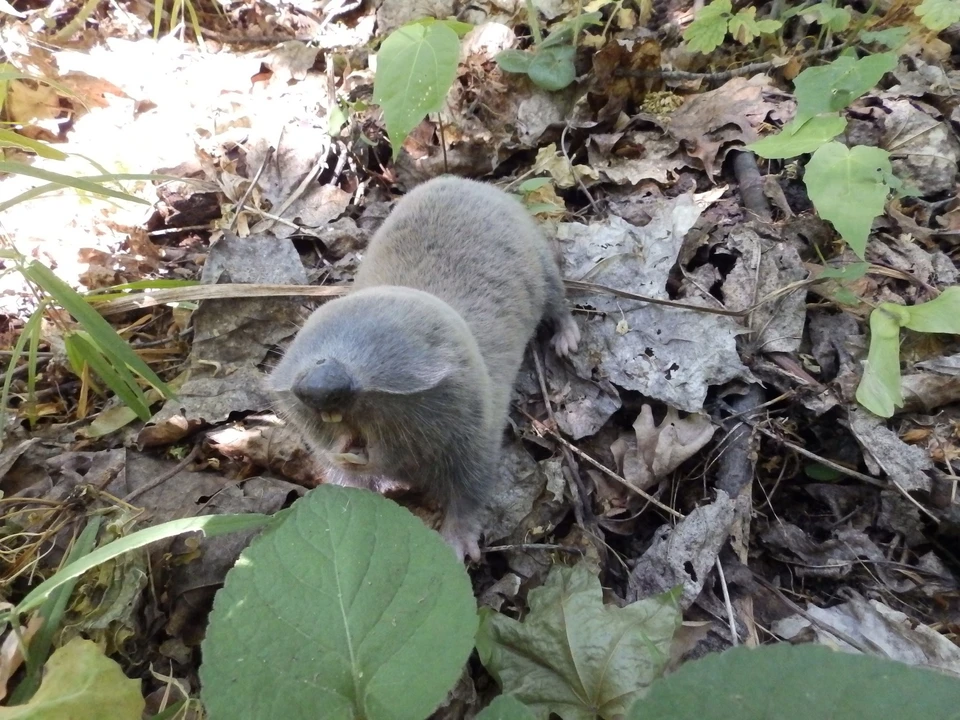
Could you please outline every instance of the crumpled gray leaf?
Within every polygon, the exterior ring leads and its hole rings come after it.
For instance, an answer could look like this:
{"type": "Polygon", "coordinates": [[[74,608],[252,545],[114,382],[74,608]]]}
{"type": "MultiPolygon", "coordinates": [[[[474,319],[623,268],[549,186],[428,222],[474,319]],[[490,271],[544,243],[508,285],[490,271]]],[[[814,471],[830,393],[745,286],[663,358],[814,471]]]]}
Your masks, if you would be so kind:
{"type": "MultiPolygon", "coordinates": [[[[735,320],[726,317],[653,305],[607,295],[572,294],[571,301],[598,310],[598,315],[580,322],[583,339],[580,350],[570,359],[578,374],[583,378],[603,377],[619,387],[637,391],[685,411],[699,411],[710,385],[722,384],[738,377],[751,378],[736,349],[735,336],[743,330],[735,320]]],[[[651,221],[641,229],[615,216],[594,224],[561,223],[557,233],[565,253],[565,276],[651,297],[667,298],[666,284],[686,234],[708,204],[719,195],[715,192],[698,195],[683,195],[656,203],[651,221]]]]}
{"type": "Polygon", "coordinates": [[[735,501],[721,490],[713,503],[698,507],[675,526],[665,525],[657,530],[650,547],[638,561],[628,578],[627,599],[631,601],[660,593],[679,585],[684,586],[680,604],[683,609],[689,607],[700,593],[722,547],[727,540],[735,518],[735,501]]]}
{"type": "Polygon", "coordinates": [[[908,491],[921,490],[929,492],[931,487],[931,481],[924,471],[934,470],[933,463],[929,456],[922,448],[906,444],[891,430],[887,428],[884,420],[861,408],[851,408],[848,412],[848,420],[850,429],[863,451],[864,460],[872,475],[878,475],[882,472],[904,490],[908,491]]]}
{"type": "MultiPolygon", "coordinates": [[[[862,645],[876,649],[887,658],[912,665],[936,668],[960,677],[960,648],[938,632],[926,626],[917,624],[912,618],[876,600],[868,600],[850,590],[852,598],[849,602],[829,608],[822,608],[809,604],[805,609],[812,617],[860,641],[862,645]]],[[[774,623],[773,629],[776,634],[787,639],[795,638],[801,631],[812,631],[820,642],[848,650],[857,650],[842,640],[797,614],[774,623]]]]}
{"type": "MultiPolygon", "coordinates": [[[[806,278],[808,274],[796,249],[787,243],[772,243],[747,225],[730,232],[727,244],[740,250],[741,256],[723,283],[723,296],[728,309],[745,310],[775,291],[806,278]]],[[[763,352],[794,353],[800,348],[807,311],[805,291],[789,293],[761,305],[750,315],[751,345],[763,352]]]]}

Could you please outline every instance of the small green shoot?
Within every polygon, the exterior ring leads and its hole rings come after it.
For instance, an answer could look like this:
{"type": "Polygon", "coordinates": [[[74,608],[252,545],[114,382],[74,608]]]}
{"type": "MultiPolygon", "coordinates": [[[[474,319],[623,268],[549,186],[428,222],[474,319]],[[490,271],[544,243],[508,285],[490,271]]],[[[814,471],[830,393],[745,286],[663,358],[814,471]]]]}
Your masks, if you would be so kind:
{"type": "Polygon", "coordinates": [[[714,0],[699,11],[694,20],[682,34],[689,50],[706,54],[714,51],[721,45],[728,32],[741,44],[748,44],[760,36],[778,32],[782,26],[782,21],[771,19],[755,19],[756,7],[746,7],[733,14],[731,0],[714,0]]]}
{"type": "Polygon", "coordinates": [[[559,24],[546,39],[542,39],[535,15],[531,13],[531,21],[536,28],[534,47],[526,51],[512,49],[504,50],[495,57],[497,63],[504,71],[517,74],[526,74],[535,85],[549,91],[558,91],[567,87],[576,80],[575,58],[576,54],[575,41],[583,27],[603,24],[601,12],[592,12],[578,15],[559,24]]]}
{"type": "Polygon", "coordinates": [[[883,303],[873,310],[870,317],[870,344],[862,378],[856,393],[858,402],[876,415],[887,418],[894,414],[895,408],[903,406],[899,356],[901,327],[923,333],[937,333],[960,334],[960,285],[945,289],[940,296],[928,302],[910,306],[883,303]]]}
{"type": "Polygon", "coordinates": [[[923,0],[919,5],[915,7],[914,11],[921,19],[922,24],[929,29],[939,32],[960,21],[960,3],[956,0],[923,0]]]}

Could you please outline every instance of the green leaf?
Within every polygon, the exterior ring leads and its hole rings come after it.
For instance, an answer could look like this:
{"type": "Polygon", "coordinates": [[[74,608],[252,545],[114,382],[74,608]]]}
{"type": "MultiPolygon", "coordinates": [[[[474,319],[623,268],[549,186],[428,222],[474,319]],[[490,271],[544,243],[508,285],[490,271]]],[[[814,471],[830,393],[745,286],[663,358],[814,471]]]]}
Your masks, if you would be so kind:
{"type": "Polygon", "coordinates": [[[576,49],[568,45],[560,45],[537,50],[531,63],[528,72],[530,79],[538,86],[549,91],[559,91],[574,82],[576,78],[574,62],[576,49]]]}
{"type": "Polygon", "coordinates": [[[866,262],[860,262],[858,263],[851,263],[838,267],[826,267],[818,274],[817,279],[835,279],[848,282],[857,280],[865,276],[870,267],[870,263],[866,262]]]}
{"type": "Polygon", "coordinates": [[[888,153],[880,148],[865,146],[856,146],[850,149],[838,142],[831,142],[822,146],[814,153],[806,167],[804,180],[809,196],[821,218],[831,222],[843,238],[860,258],[864,257],[865,248],[873,219],[882,213],[890,189],[885,182],[886,176],[892,172],[888,153]]]}
{"type": "Polygon", "coordinates": [[[884,303],[870,313],[870,344],[862,378],[856,392],[856,398],[861,405],[880,417],[892,417],[896,407],[903,407],[899,359],[901,322],[898,313],[890,303],[884,303]]]}
{"type": "Polygon", "coordinates": [[[316,718],[422,720],[434,710],[459,677],[470,654],[477,625],[476,605],[468,575],[443,540],[408,511],[373,492],[326,485],[316,488],[295,503],[287,520],[273,531],[259,537],[244,552],[217,595],[202,648],[203,664],[200,669],[203,702],[212,720],[259,720],[263,718],[316,718]],[[269,668],[269,682],[264,682],[264,668],[269,668]]]}
{"type": "Polygon", "coordinates": [[[804,466],[805,474],[812,479],[819,482],[836,482],[844,477],[835,469],[819,463],[812,463],[804,466]]]}
{"type": "Polygon", "coordinates": [[[860,298],[847,288],[840,287],[832,296],[832,299],[839,304],[844,304],[850,306],[859,306],[862,302],[860,298]]]}
{"type": "Polygon", "coordinates": [[[25,277],[38,285],[75,319],[88,334],[91,342],[110,360],[114,366],[124,365],[143,378],[166,397],[173,397],[172,391],[149,367],[117,333],[109,324],[82,296],[61,280],[47,267],[36,261],[32,261],[20,270],[25,277]]]}
{"type": "Polygon", "coordinates": [[[887,48],[895,50],[901,47],[910,35],[910,29],[907,27],[892,27],[883,30],[875,31],[861,31],[860,38],[863,43],[875,43],[886,46],[887,48]]]}
{"type": "Polygon", "coordinates": [[[592,720],[598,716],[610,720],[627,709],[663,671],[668,658],[668,648],[681,620],[675,592],[637,602],[622,608],[604,604],[599,580],[581,563],[573,568],[554,566],[543,586],[529,592],[530,611],[522,623],[499,613],[485,610],[477,637],[477,648],[481,661],[507,694],[512,695],[525,704],[542,720],[555,713],[565,720],[592,720]]]}
{"type": "Polygon", "coordinates": [[[762,34],[776,32],[783,25],[779,21],[770,19],[757,21],[755,17],[756,13],[756,7],[749,7],[739,10],[729,21],[729,31],[736,41],[742,44],[748,44],[762,34]]]}
{"type": "Polygon", "coordinates": [[[921,19],[924,26],[935,31],[941,31],[960,21],[960,2],[956,0],[924,0],[913,10],[921,19]]]}
{"type": "Polygon", "coordinates": [[[892,53],[881,53],[857,59],[849,56],[841,56],[826,66],[808,68],[798,75],[794,82],[797,105],[796,121],[802,122],[817,115],[840,111],[876,85],[884,75],[896,67],[897,57],[892,53]]]}
{"type": "Polygon", "coordinates": [[[476,720],[536,720],[534,713],[526,706],[515,698],[509,695],[500,695],[493,700],[487,707],[476,716],[476,720]]]}
{"type": "Polygon", "coordinates": [[[711,53],[722,44],[727,32],[732,6],[730,0],[715,0],[701,9],[697,14],[694,20],[683,33],[683,38],[690,51],[703,53],[711,53]]]}
{"type": "Polygon", "coordinates": [[[140,680],[127,678],[118,664],[105,656],[94,642],[76,637],[52,654],[47,664],[42,683],[32,699],[25,705],[0,708],[0,720],[104,720],[140,720],[145,704],[140,689],[140,680]]]}
{"type": "Polygon", "coordinates": [[[281,512],[272,516],[249,513],[194,517],[171,521],[138,531],[101,547],[81,559],[66,566],[28,593],[12,612],[17,615],[21,615],[41,605],[51,592],[91,569],[122,554],[154,542],[186,533],[198,531],[209,537],[257,528],[280,520],[281,512]]]}
{"type": "Polygon", "coordinates": [[[834,114],[816,116],[798,124],[796,119],[784,126],[779,134],[766,137],[746,146],[749,150],[766,159],[785,159],[813,152],[845,130],[847,119],[834,114]]]}
{"type": "Polygon", "coordinates": [[[572,42],[572,38],[580,32],[582,28],[589,26],[596,26],[603,25],[602,14],[598,12],[590,12],[574,16],[560,23],[553,28],[551,34],[538,46],[538,50],[553,46],[572,42]]]}
{"type": "Polygon", "coordinates": [[[928,302],[906,307],[908,317],[903,326],[916,332],[933,333],[945,333],[960,334],[960,287],[953,286],[946,289],[936,298],[928,302]]]}
{"type": "Polygon", "coordinates": [[[780,644],[756,648],[740,647],[687,663],[653,687],[648,695],[634,705],[628,716],[628,720],[650,720],[662,718],[673,720],[808,720],[814,719],[861,720],[869,718],[955,720],[960,717],[960,681],[946,675],[881,658],[832,650],[823,646],[780,644]]]}
{"type": "Polygon", "coordinates": [[[83,178],[69,176],[13,161],[0,161],[0,173],[8,173],[24,175],[47,181],[56,183],[61,186],[70,187],[98,195],[149,205],[148,201],[123,192],[117,191],[107,188],[100,184],[83,178]]]}
{"type": "Polygon", "coordinates": [[[541,177],[539,178],[532,178],[522,182],[518,187],[518,190],[523,194],[527,194],[535,191],[551,183],[553,178],[549,177],[541,177]]]}
{"type": "Polygon", "coordinates": [[[830,30],[836,32],[841,32],[849,27],[852,17],[850,11],[845,7],[835,7],[829,3],[822,2],[806,8],[802,12],[803,17],[809,21],[814,21],[826,27],[830,30]]]}
{"type": "Polygon", "coordinates": [[[476,26],[472,24],[451,19],[445,19],[443,20],[438,20],[437,22],[444,24],[456,33],[461,38],[471,31],[476,26]]]}
{"type": "Polygon", "coordinates": [[[393,159],[398,156],[404,139],[429,113],[439,111],[456,76],[459,59],[460,43],[456,32],[444,23],[416,24],[399,27],[385,39],[378,53],[373,100],[382,107],[387,131],[393,150],[393,159]]]}
{"type": "Polygon", "coordinates": [[[17,147],[31,151],[44,158],[58,160],[64,160],[68,157],[66,153],[56,149],[45,143],[26,137],[6,128],[0,128],[0,147],[17,147]]]}
{"type": "Polygon", "coordinates": [[[504,71],[519,74],[526,74],[529,70],[530,65],[533,59],[534,54],[514,49],[508,49],[498,53],[495,57],[496,62],[504,71]]]}

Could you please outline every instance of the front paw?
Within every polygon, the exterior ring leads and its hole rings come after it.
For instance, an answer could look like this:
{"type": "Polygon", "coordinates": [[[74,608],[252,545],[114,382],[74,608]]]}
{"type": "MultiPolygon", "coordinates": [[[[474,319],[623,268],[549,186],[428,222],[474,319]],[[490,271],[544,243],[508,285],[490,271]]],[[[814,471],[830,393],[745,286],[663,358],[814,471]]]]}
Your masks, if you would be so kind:
{"type": "Polygon", "coordinates": [[[579,328],[573,317],[568,313],[561,322],[554,335],[551,342],[557,355],[561,357],[565,357],[577,350],[581,336],[579,328]]]}
{"type": "Polygon", "coordinates": [[[481,555],[479,546],[480,530],[473,527],[456,522],[445,521],[440,530],[440,534],[451,548],[459,561],[463,561],[465,557],[469,557],[472,562],[478,563],[481,555]]]}

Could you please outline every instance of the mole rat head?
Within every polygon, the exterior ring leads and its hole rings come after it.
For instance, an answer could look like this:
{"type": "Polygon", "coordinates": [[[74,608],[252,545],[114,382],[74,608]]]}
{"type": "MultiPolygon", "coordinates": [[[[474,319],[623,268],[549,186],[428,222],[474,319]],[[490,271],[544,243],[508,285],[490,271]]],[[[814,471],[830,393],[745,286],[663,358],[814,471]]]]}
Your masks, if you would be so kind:
{"type": "Polygon", "coordinates": [[[344,469],[366,473],[388,473],[395,453],[391,448],[398,438],[411,437],[411,429],[420,434],[433,415],[429,409],[446,403],[448,380],[457,374],[461,361],[456,343],[435,313],[427,312],[369,291],[362,291],[322,306],[308,320],[268,379],[281,414],[298,427],[314,450],[344,469]]]}

